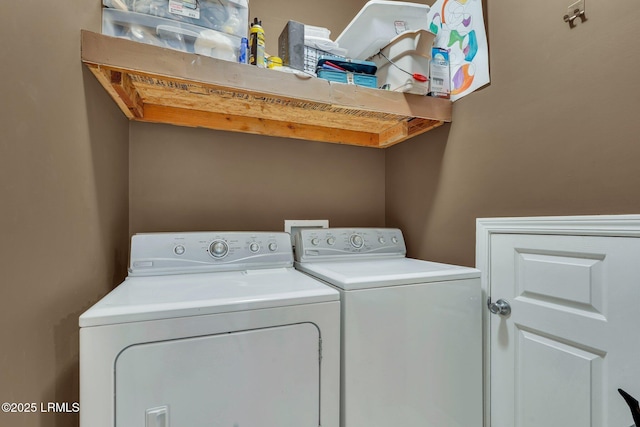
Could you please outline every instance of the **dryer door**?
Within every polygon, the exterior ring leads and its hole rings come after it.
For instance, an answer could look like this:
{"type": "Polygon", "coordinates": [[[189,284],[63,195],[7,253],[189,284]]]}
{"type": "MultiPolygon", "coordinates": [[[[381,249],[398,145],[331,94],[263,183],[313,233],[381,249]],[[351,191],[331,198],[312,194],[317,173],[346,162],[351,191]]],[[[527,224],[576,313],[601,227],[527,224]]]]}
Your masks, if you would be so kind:
{"type": "Polygon", "coordinates": [[[319,426],[320,376],[320,340],[318,328],[312,322],[254,330],[136,345],[127,348],[117,357],[115,379],[116,427],[209,427],[276,426],[315,427],[319,426]]]}

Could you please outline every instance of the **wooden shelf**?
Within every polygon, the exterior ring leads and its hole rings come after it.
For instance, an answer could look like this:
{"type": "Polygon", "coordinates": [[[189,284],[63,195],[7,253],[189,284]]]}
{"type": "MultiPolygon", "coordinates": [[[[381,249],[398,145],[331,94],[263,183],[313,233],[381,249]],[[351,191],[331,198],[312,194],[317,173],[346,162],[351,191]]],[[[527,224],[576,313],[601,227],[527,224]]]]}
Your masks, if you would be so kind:
{"type": "Polygon", "coordinates": [[[127,117],[132,120],[170,124],[337,143],[383,148],[420,134],[451,121],[452,103],[448,100],[380,90],[330,82],[322,79],[265,69],[157,47],[82,30],[82,60],[101,83],[127,117]]]}

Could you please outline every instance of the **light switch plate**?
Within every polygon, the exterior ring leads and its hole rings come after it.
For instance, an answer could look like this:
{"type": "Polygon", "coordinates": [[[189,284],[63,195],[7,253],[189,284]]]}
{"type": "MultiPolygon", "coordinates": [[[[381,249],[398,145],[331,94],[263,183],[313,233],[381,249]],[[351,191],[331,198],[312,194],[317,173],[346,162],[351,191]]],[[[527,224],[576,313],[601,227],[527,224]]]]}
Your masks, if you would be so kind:
{"type": "Polygon", "coordinates": [[[284,225],[284,231],[290,234],[291,238],[292,246],[294,246],[294,237],[298,230],[308,228],[329,228],[329,220],[285,220],[284,225]]]}

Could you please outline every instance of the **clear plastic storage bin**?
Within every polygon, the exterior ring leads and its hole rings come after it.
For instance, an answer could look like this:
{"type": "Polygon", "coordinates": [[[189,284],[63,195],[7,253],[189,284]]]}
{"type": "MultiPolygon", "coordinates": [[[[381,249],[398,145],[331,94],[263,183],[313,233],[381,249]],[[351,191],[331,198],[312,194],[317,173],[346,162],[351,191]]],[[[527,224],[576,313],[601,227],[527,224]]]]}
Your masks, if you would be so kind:
{"type": "Polygon", "coordinates": [[[248,0],[103,0],[103,6],[117,10],[141,13],[167,19],[200,26],[240,37],[247,37],[248,27],[248,0]]]}
{"type": "Polygon", "coordinates": [[[113,9],[103,9],[102,33],[106,35],[124,38],[161,47],[199,54],[230,61],[237,61],[237,57],[240,46],[241,38],[236,36],[213,30],[168,19],[133,12],[129,12],[113,9]]]}

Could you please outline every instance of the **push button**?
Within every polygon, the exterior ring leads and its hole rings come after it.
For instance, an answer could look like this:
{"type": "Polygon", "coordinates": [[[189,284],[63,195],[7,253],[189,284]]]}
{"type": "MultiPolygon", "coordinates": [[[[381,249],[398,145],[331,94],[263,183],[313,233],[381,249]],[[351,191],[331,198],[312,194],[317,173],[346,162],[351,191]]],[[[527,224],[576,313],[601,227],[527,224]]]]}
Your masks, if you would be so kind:
{"type": "Polygon", "coordinates": [[[168,410],[168,406],[163,406],[159,407],[151,408],[146,410],[146,418],[145,427],[169,427],[168,410]]]}

